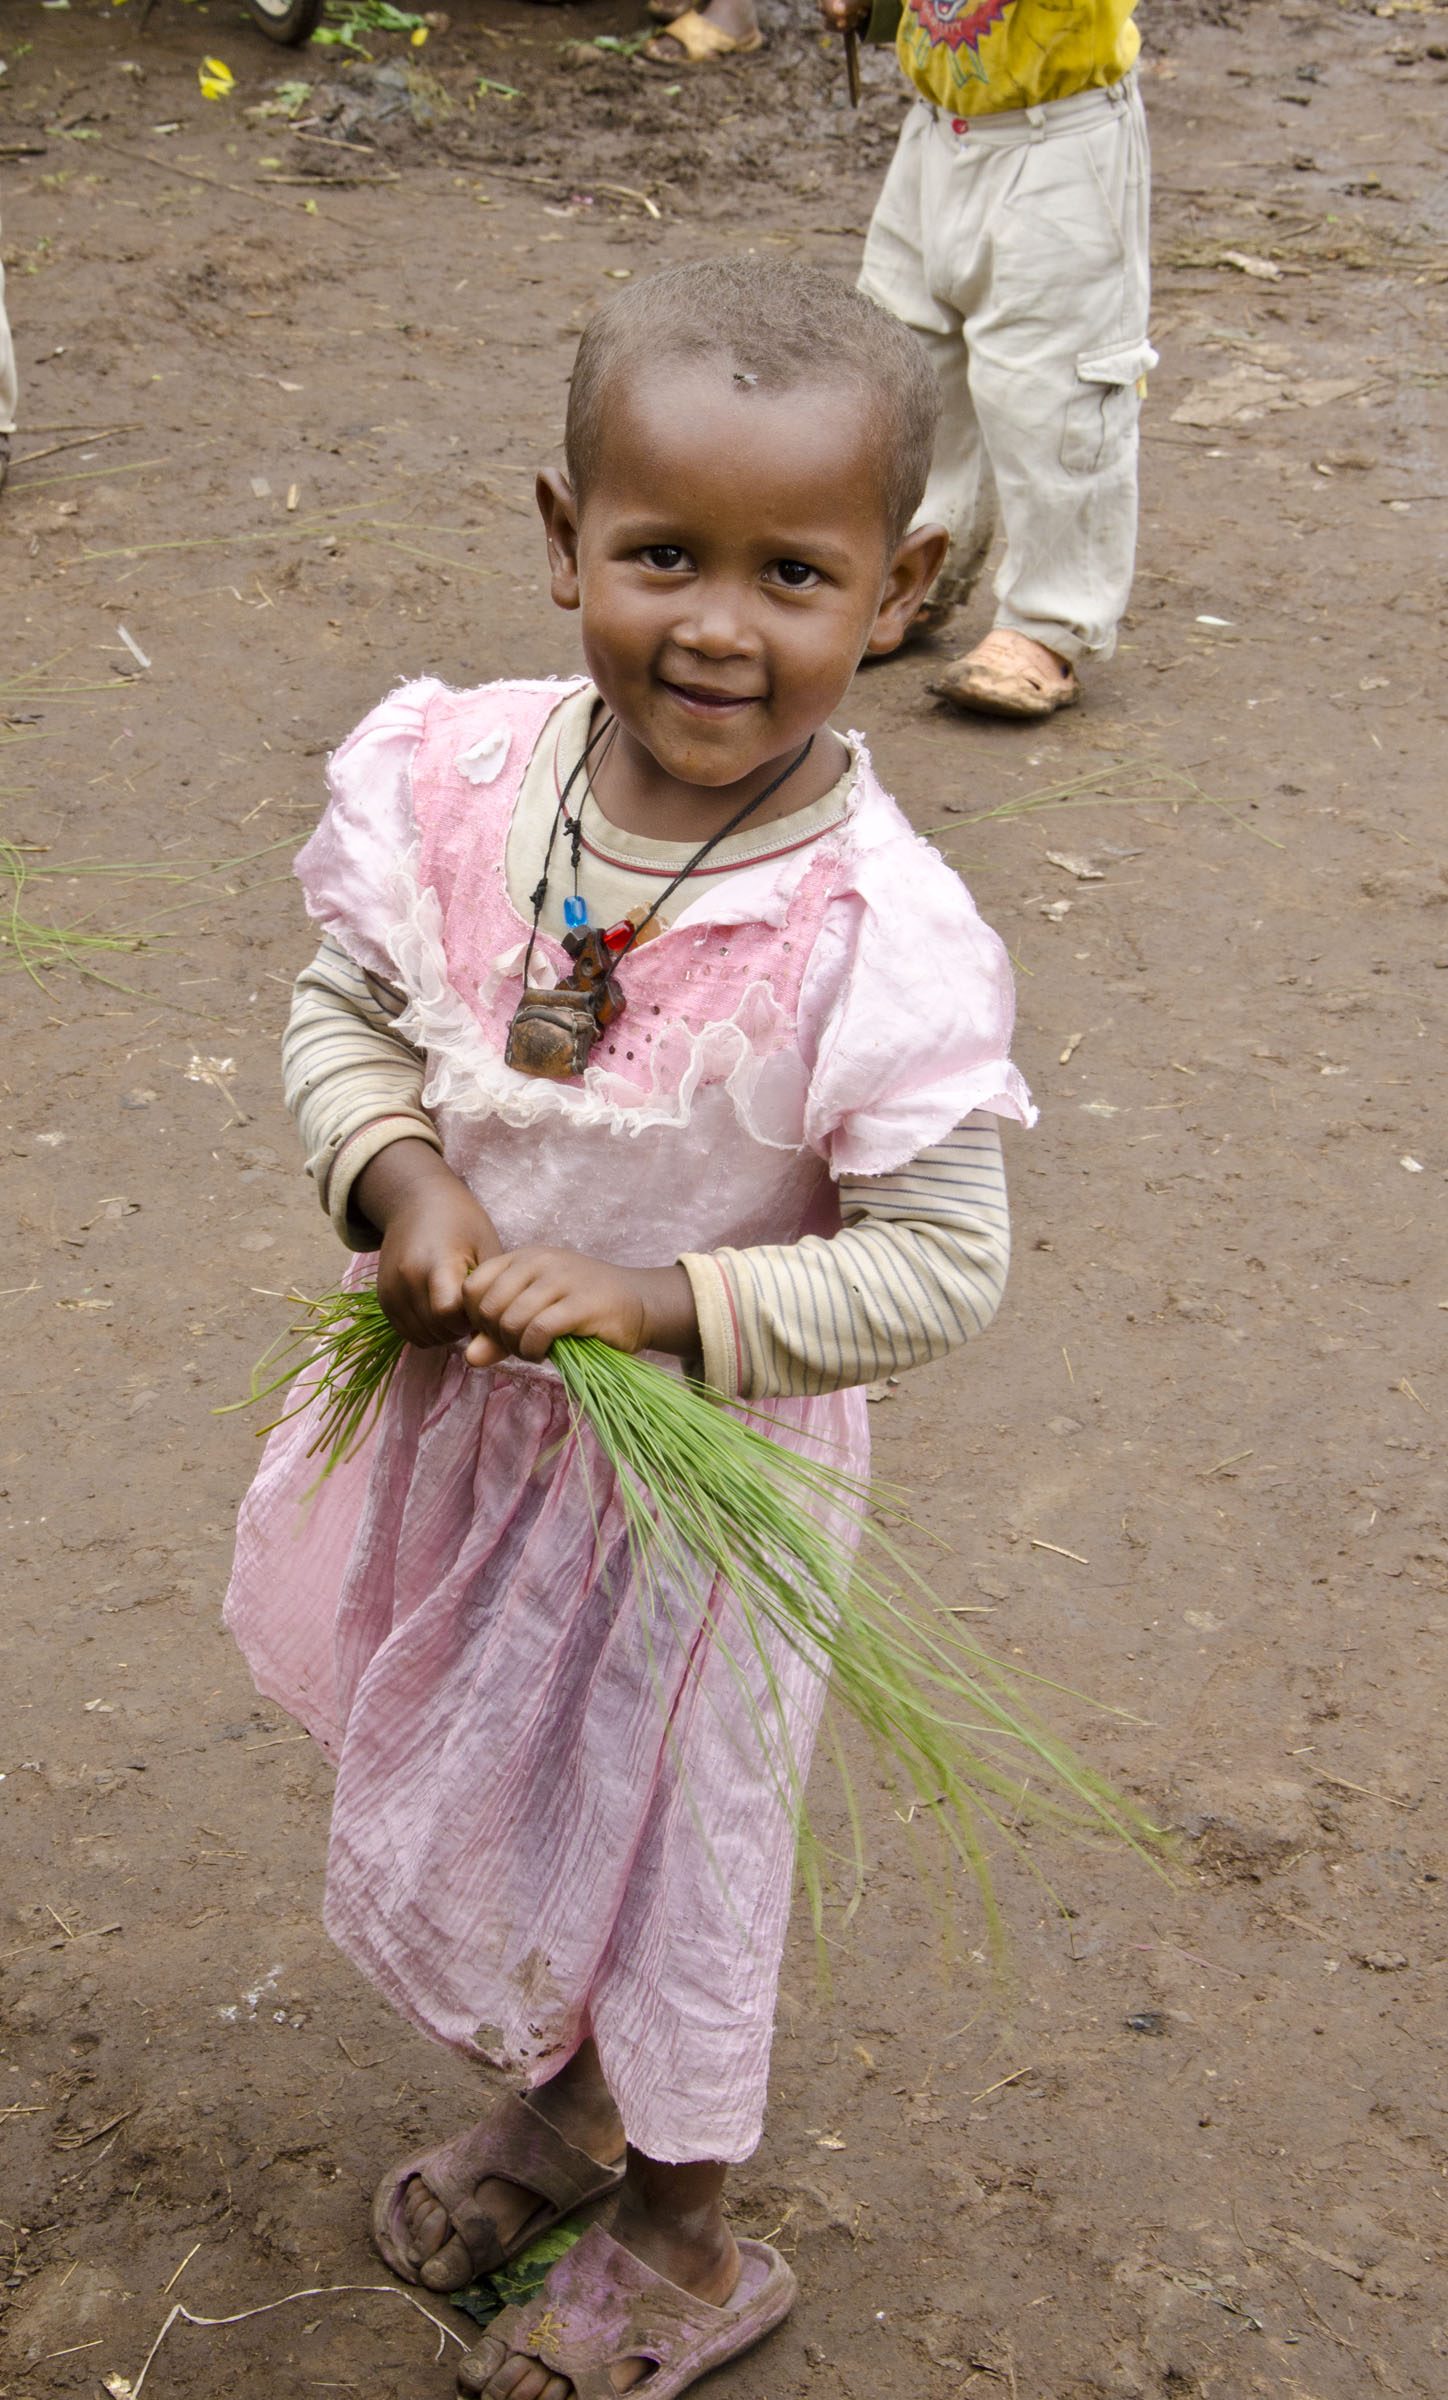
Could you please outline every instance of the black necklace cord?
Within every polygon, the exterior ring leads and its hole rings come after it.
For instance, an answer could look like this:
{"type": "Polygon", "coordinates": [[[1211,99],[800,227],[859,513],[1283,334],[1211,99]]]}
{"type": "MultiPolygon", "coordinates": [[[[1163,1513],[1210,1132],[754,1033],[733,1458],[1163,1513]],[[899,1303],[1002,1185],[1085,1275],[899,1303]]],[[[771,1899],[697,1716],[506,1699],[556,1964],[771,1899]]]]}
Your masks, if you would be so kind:
{"type": "Polygon", "coordinates": [[[724,841],[734,834],[757,809],[777,792],[802,767],[812,750],[815,737],[813,732],[792,762],[761,791],[751,799],[721,828],[707,839],[671,880],[639,925],[633,927],[627,940],[614,956],[613,967],[617,968],[634,945],[645,925],[655,918],[675,891],[695,873],[706,858],[724,841]]]}
{"type": "MultiPolygon", "coordinates": [[[[567,801],[581,773],[586,779],[586,788],[591,790],[590,758],[599,741],[606,741],[602,756],[606,756],[618,731],[618,721],[610,714],[590,737],[563,786],[548,839],[540,879],[530,897],[533,918],[523,964],[522,981],[526,992],[543,908],[547,898],[551,860],[560,826],[568,825],[573,847],[576,878],[581,841],[581,811],[571,820],[567,814],[567,801]]],[[[675,875],[613,958],[610,973],[618,967],[637,941],[644,926],[655,918],[676,890],[698,871],[703,862],[720,844],[729,838],[802,767],[814,748],[813,732],[790,764],[701,845],[675,875]]]]}
{"type": "Polygon", "coordinates": [[[533,914],[522,972],[524,990],[528,989],[531,966],[543,907],[547,898],[551,860],[560,826],[571,821],[577,834],[579,821],[567,819],[567,800],[580,775],[587,777],[590,757],[595,747],[607,734],[610,747],[612,737],[617,731],[617,721],[610,713],[590,736],[563,786],[550,830],[540,878],[529,898],[533,914]]]}
{"type": "MultiPolygon", "coordinates": [[[[574,816],[570,820],[566,808],[566,789],[561,798],[563,821],[569,832],[574,896],[578,895],[583,843],[582,806],[589,796],[596,798],[593,769],[587,762],[585,753],[584,795],[574,816]]],[[[617,717],[610,717],[600,731],[603,740],[596,764],[600,772],[610,754],[619,730],[617,717]]]]}

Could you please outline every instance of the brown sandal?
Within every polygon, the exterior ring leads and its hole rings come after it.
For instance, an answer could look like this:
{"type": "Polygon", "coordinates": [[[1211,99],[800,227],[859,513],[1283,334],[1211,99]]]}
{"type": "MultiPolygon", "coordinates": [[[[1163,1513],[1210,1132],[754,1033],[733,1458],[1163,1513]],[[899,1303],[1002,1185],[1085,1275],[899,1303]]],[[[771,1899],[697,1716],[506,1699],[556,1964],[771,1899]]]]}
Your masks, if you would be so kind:
{"type": "Polygon", "coordinates": [[[391,2270],[410,2284],[420,2283],[420,2264],[409,2253],[403,2203],[408,2184],[416,2178],[446,2212],[454,2233],[468,2251],[470,2268],[459,2285],[496,2271],[547,2230],[587,2202],[612,2193],[623,2179],[624,2165],[604,2166],[571,2144],[520,2095],[508,2095],[489,2119],[390,2170],[376,2189],[371,2218],[372,2243],[391,2270]],[[539,2196],[539,2206],[506,2245],[499,2242],[492,2220],[477,2206],[477,2186],[494,2176],[539,2196]]]}
{"type": "Polygon", "coordinates": [[[750,35],[738,37],[728,35],[692,7],[671,19],[663,29],[644,46],[642,56],[654,65],[676,68],[714,62],[722,58],[752,54],[763,46],[763,33],[756,31],[750,35]],[[682,55],[675,57],[659,45],[669,40],[677,41],[682,55]]]}
{"type": "Polygon", "coordinates": [[[1081,686],[1070,664],[1050,652],[1059,674],[1041,664],[1037,654],[1045,647],[1009,628],[995,628],[972,651],[952,665],[930,689],[937,696],[964,711],[1023,720],[1040,720],[1081,701],[1081,686]]]}
{"type": "Polygon", "coordinates": [[[705,2375],[753,2347],[788,2315],[798,2289],[791,2267],[767,2242],[739,2239],[740,2278],[733,2296],[720,2308],[698,2298],[661,2276],[596,2225],[553,2268],[531,2302],[508,2307],[488,2325],[483,2345],[459,2362],[458,2391],[465,2395],[482,2393],[500,2364],[496,2349],[535,2361],[572,2384],[575,2400],[617,2400],[614,2370],[633,2365],[656,2400],[672,2400],[705,2375]]]}

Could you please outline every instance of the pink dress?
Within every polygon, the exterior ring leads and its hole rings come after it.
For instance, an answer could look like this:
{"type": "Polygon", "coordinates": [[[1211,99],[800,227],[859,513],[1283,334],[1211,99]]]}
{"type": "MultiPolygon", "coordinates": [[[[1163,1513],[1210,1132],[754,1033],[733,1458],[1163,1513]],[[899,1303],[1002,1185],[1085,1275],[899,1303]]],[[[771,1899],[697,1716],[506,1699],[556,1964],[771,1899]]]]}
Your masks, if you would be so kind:
{"type": "MultiPolygon", "coordinates": [[[[795,1819],[766,1687],[724,1588],[679,1583],[653,1598],[636,1588],[613,1478],[589,1436],[574,1432],[555,1371],[518,1362],[480,1372],[441,1351],[407,1353],[369,1442],[315,1494],[309,1413],[274,1433],[241,1514],[227,1616],[262,1691],[300,1718],[338,1764],[326,1896],[327,1929],[399,2009],[437,2039],[540,2083],[591,2033],[632,2142],[661,2161],[747,2157],[760,2133],[776,1985],[791,1890],[795,1819]]],[[[1008,1057],[1013,998],[1005,953],[957,880],[877,785],[861,743],[847,820],[809,846],[723,877],[626,964],[626,1008],[580,1083],[530,1080],[502,1060],[527,929],[506,894],[503,854],[517,788],[548,717],[577,684],[503,683],[459,694],[428,681],[399,689],[335,753],[328,810],[297,862],[309,913],[360,962],[406,993],[402,1029],[427,1056],[426,1098],[449,1160],[491,1215],[505,1244],[561,1243],[626,1264],[659,1264],[686,1250],[786,1241],[838,1226],[833,1175],[890,1171],[981,1106],[1028,1121],[1029,1098],[1008,1057]]],[[[777,1439],[864,1469],[869,1454],[862,1392],[760,1403],[777,1439]]],[[[773,1661],[795,1760],[807,1763],[824,1687],[782,1643],[773,1661]]],[[[544,938],[534,960],[561,974],[569,962],[544,938]]]]}

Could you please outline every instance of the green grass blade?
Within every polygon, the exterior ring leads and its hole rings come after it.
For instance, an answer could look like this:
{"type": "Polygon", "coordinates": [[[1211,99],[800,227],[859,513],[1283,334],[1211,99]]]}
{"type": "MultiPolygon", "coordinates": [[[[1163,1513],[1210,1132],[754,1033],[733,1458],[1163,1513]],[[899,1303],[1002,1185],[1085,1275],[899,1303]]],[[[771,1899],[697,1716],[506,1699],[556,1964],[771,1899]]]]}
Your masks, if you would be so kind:
{"type": "MultiPolygon", "coordinates": [[[[700,1632],[708,1624],[707,1657],[719,1660],[782,1805],[805,1832],[800,1860],[818,1936],[823,1940],[818,1855],[804,1821],[804,1775],[794,1745],[784,1659],[791,1655],[827,1679],[911,1801],[902,1818],[911,1837],[917,1818],[932,1828],[977,1887],[993,1950],[1004,1943],[985,1832],[1022,1851],[1030,1829],[1102,1833],[1158,1864],[1165,1844],[1159,1828],[1040,1718],[1024,1687],[1061,1688],[1006,1667],[942,1609],[925,1580],[872,1513],[882,1496],[844,1466],[771,1438],[764,1411],[729,1407],[706,1388],[590,1337],[563,1337],[549,1354],[567,1394],[584,1472],[595,1456],[610,1471],[655,1686],[677,1755],[674,1709],[659,1633],[702,1683],[700,1632]]],[[[404,1347],[371,1289],[302,1302],[303,1318],[259,1363],[246,1407],[292,1385],[293,1401],[280,1420],[317,1407],[317,1427],[307,1455],[322,1457],[321,1478],[353,1454],[376,1421],[404,1347]]],[[[854,1857],[853,1915],[863,1884],[863,1831],[847,1767],[843,1781],[854,1857]]],[[[596,1533],[602,1547],[601,1501],[591,1493],[596,1533]]]]}

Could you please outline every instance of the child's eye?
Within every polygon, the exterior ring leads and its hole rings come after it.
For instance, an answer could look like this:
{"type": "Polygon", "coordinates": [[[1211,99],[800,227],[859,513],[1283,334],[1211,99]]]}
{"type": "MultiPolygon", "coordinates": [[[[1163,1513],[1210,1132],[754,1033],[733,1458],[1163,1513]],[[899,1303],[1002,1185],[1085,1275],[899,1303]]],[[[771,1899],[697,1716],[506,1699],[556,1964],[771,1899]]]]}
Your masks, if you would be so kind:
{"type": "Polygon", "coordinates": [[[688,563],[688,555],[681,546],[670,544],[653,544],[644,548],[640,554],[642,562],[648,568],[662,572],[675,572],[688,563]]]}
{"type": "Polygon", "coordinates": [[[796,591],[805,589],[818,580],[817,571],[805,562],[794,559],[783,559],[774,562],[770,572],[785,588],[796,591]]]}

